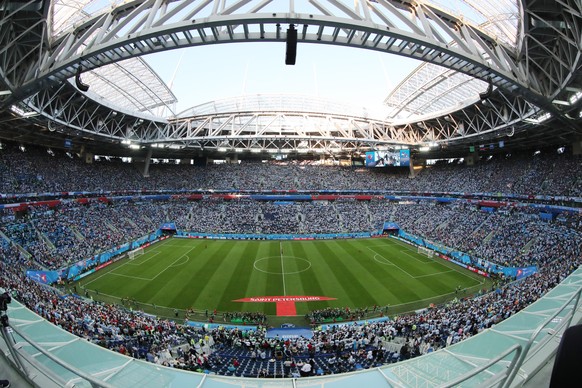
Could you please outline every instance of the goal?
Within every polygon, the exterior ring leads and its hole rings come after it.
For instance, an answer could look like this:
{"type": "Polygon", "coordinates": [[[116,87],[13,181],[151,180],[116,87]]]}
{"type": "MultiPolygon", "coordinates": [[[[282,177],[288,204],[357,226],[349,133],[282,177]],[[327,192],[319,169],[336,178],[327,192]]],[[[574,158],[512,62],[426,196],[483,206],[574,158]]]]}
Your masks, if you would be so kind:
{"type": "Polygon", "coordinates": [[[144,254],[144,251],[142,247],[140,247],[136,249],[128,252],[128,258],[132,261],[135,257],[140,256],[144,254]]]}
{"type": "Polygon", "coordinates": [[[434,251],[425,247],[419,246],[418,247],[417,253],[421,254],[428,257],[433,257],[434,255],[434,251]]]}

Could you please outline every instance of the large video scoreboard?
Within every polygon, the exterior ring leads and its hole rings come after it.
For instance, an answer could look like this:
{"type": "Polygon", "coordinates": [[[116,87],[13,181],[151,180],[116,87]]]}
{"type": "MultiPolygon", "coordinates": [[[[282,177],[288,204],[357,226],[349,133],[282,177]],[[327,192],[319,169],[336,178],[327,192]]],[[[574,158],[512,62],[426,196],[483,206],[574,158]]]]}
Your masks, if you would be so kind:
{"type": "Polygon", "coordinates": [[[410,150],[406,149],[407,150],[385,151],[372,151],[366,152],[366,159],[365,163],[366,167],[375,167],[398,166],[410,166],[410,150]]]}

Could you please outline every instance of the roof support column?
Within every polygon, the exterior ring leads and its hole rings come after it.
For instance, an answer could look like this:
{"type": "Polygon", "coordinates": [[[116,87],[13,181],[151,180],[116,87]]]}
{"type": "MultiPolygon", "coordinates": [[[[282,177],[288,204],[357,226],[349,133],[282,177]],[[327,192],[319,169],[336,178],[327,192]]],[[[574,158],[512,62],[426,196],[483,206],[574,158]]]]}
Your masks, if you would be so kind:
{"type": "Polygon", "coordinates": [[[143,174],[144,177],[149,177],[149,168],[151,160],[153,149],[151,148],[149,148],[147,152],[147,154],[145,160],[143,174]]]}

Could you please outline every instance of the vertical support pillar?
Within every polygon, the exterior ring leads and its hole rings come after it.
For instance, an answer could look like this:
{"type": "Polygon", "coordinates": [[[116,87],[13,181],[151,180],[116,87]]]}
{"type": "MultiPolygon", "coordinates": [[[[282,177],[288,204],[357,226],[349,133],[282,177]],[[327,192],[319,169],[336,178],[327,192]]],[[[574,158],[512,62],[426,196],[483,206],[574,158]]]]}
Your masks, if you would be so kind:
{"type": "Polygon", "coordinates": [[[475,151],[476,152],[472,152],[465,157],[465,164],[468,166],[472,166],[478,163],[479,159],[479,156],[477,152],[475,151]]]}
{"type": "Polygon", "coordinates": [[[414,165],[413,160],[414,159],[410,158],[409,163],[409,178],[414,178],[415,176],[414,165]]]}
{"type": "Polygon", "coordinates": [[[147,152],[147,154],[145,160],[143,174],[144,177],[149,177],[149,168],[153,151],[154,150],[150,147],[147,152]]]}

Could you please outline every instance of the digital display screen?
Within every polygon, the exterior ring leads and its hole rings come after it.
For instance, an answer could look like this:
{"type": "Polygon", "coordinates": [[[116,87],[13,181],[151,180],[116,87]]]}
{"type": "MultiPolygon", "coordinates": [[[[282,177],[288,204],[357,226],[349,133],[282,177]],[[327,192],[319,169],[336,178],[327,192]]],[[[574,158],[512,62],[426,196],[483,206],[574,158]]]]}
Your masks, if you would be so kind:
{"type": "Polygon", "coordinates": [[[410,166],[410,150],[406,149],[407,150],[385,151],[372,151],[366,152],[366,159],[365,163],[366,167],[375,167],[398,166],[410,166]]]}
{"type": "Polygon", "coordinates": [[[164,230],[177,230],[174,222],[166,222],[161,225],[161,229],[164,230]]]}

